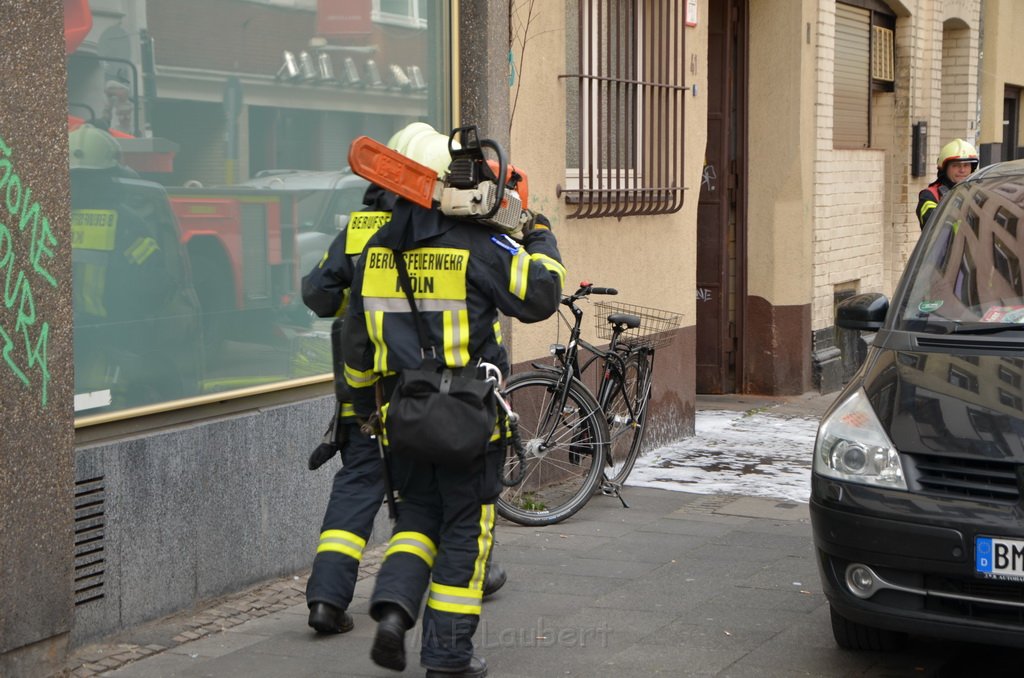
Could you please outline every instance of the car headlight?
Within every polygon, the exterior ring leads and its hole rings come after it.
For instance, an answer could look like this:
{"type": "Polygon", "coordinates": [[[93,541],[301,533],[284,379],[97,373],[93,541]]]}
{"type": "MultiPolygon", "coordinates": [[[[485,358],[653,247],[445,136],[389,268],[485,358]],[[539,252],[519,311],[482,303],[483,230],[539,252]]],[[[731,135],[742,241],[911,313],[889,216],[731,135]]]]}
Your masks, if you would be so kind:
{"type": "Polygon", "coordinates": [[[844,401],[820,423],[815,444],[813,470],[820,475],[845,481],[905,490],[907,487],[899,455],[880,423],[863,389],[858,389],[844,401]]]}

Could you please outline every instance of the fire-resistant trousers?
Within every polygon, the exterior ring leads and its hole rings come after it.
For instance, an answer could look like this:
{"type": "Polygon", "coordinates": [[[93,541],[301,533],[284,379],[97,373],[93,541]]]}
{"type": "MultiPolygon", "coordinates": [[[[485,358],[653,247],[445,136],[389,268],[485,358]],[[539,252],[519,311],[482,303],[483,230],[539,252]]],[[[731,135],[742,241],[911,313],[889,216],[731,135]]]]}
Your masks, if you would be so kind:
{"type": "Polygon", "coordinates": [[[390,457],[400,494],[397,519],[371,599],[371,616],[378,620],[384,604],[398,604],[415,622],[425,593],[427,598],[423,619],[421,641],[421,665],[427,668],[461,668],[469,663],[473,654],[472,637],[479,622],[486,565],[493,542],[495,507],[493,501],[501,453],[497,446],[492,446],[485,455],[470,464],[454,467],[438,466],[410,459],[397,452],[390,457]]]}
{"type": "Polygon", "coordinates": [[[318,545],[306,591],[307,606],[317,602],[325,602],[344,610],[349,607],[357,579],[359,564],[385,494],[383,467],[376,441],[363,434],[356,423],[340,424],[346,427],[347,439],[341,450],[342,468],[335,474],[332,490],[323,521],[318,545]]]}

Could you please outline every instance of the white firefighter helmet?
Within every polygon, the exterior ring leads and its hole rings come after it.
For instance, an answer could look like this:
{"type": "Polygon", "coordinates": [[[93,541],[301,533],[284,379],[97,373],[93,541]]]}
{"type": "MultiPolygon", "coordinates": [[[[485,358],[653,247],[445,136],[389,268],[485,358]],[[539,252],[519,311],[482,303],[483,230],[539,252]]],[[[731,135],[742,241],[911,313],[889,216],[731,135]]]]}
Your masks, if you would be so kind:
{"type": "Polygon", "coordinates": [[[91,169],[98,170],[115,168],[120,165],[121,151],[120,146],[114,137],[107,132],[88,124],[83,124],[69,133],[69,160],[71,169],[91,169]]]}
{"type": "MultiPolygon", "coordinates": [[[[422,122],[415,122],[407,126],[393,135],[387,144],[388,147],[417,162],[435,171],[439,178],[443,178],[447,172],[451,159],[448,147],[449,137],[436,131],[432,126],[422,122]]],[[[461,146],[457,142],[453,142],[452,146],[457,149],[461,146]]]]}
{"type": "Polygon", "coordinates": [[[972,163],[972,172],[978,167],[979,161],[979,156],[977,151],[973,145],[963,139],[957,138],[944,145],[940,151],[937,161],[937,167],[940,171],[945,170],[947,163],[955,161],[966,161],[972,163]]]}

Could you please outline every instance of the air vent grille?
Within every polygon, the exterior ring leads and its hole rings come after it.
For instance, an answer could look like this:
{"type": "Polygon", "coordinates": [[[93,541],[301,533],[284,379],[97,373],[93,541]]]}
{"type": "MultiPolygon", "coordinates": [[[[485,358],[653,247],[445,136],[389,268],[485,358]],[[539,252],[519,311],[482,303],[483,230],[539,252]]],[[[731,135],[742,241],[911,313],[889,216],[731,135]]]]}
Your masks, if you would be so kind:
{"type": "Polygon", "coordinates": [[[76,606],[103,598],[106,563],[105,544],[105,497],[104,476],[76,481],[74,500],[75,519],[74,524],[74,601],[76,606]]]}
{"type": "Polygon", "coordinates": [[[890,29],[874,25],[871,59],[872,79],[889,82],[894,82],[894,32],[890,29]]]}

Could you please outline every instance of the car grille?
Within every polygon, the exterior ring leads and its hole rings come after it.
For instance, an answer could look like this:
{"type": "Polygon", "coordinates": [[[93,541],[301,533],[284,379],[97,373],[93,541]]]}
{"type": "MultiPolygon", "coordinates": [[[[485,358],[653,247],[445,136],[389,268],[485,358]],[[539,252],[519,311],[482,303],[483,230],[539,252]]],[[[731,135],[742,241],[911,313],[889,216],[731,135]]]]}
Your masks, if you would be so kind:
{"type": "MultiPolygon", "coordinates": [[[[889,609],[899,614],[913,614],[920,610],[947,617],[952,621],[969,619],[1024,631],[1024,582],[991,580],[968,576],[953,576],[946,574],[923,573],[872,566],[877,575],[901,588],[882,588],[869,599],[870,604],[889,609]]],[[[849,588],[844,582],[844,574],[851,561],[826,555],[828,565],[826,570],[836,586],[846,595],[850,595],[849,588]]]]}
{"type": "Polygon", "coordinates": [[[991,603],[974,600],[960,600],[953,598],[943,598],[928,596],[925,607],[931,611],[997,623],[1024,626],[1024,584],[1017,582],[1005,582],[989,580],[957,578],[933,575],[925,576],[925,588],[929,590],[974,597],[990,599],[991,603]]]}
{"type": "Polygon", "coordinates": [[[1011,462],[1002,462],[972,458],[956,458],[931,455],[909,455],[916,473],[914,475],[919,491],[929,494],[1016,503],[1020,497],[1020,486],[1018,478],[1019,464],[1011,462]]]}

